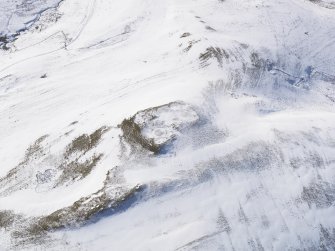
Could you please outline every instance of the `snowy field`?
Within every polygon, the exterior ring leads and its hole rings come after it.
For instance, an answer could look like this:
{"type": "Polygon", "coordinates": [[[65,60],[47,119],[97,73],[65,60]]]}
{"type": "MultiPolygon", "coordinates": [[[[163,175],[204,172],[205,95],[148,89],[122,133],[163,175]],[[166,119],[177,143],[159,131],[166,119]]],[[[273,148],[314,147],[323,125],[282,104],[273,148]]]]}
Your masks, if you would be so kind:
{"type": "Polygon", "coordinates": [[[112,0],[14,1],[2,0],[0,4],[0,37],[16,34],[15,41],[0,40],[0,148],[0,250],[260,250],[335,250],[335,1],[276,0],[169,0],[112,0]]]}

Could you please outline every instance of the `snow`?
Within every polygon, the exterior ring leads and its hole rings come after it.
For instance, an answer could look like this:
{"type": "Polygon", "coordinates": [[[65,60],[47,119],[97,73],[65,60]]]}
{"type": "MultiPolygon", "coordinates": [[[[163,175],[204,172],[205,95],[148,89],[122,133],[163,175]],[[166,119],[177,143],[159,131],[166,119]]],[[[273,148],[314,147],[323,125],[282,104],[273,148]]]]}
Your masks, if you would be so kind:
{"type": "MultiPolygon", "coordinates": [[[[8,44],[9,50],[0,50],[0,210],[10,210],[27,218],[44,216],[71,205],[80,199],[94,194],[103,187],[109,170],[118,170],[118,176],[107,186],[111,194],[139,185],[147,186],[131,205],[78,228],[63,229],[49,233],[50,241],[19,247],[24,250],[234,250],[266,250],[315,249],[323,245],[330,250],[334,247],[335,239],[327,238],[325,232],[333,233],[335,226],[335,129],[335,52],[335,16],[331,1],[316,2],[300,0],[264,1],[260,0],[238,1],[233,0],[217,1],[199,0],[169,1],[137,0],[65,0],[56,8],[46,9],[57,6],[60,1],[34,1],[24,10],[13,1],[0,2],[0,33],[13,34],[25,27],[15,41],[8,44]],[[87,177],[54,188],[68,145],[81,135],[89,135],[102,126],[110,127],[96,146],[81,155],[81,162],[101,153],[103,157],[87,177]],[[135,115],[136,122],[142,125],[142,134],[159,144],[175,139],[166,154],[156,155],[133,151],[122,139],[121,122],[135,115]],[[40,144],[39,151],[23,165],[28,150],[42,135],[48,135],[40,144]],[[16,167],[21,168],[16,178],[7,183],[1,179],[16,167]],[[55,173],[41,186],[37,175],[53,169],[55,173]],[[153,119],[142,112],[157,106],[153,119]]],[[[9,249],[16,238],[0,227],[0,248],[9,249]]]]}
{"type": "Polygon", "coordinates": [[[27,0],[5,0],[0,3],[0,35],[6,35],[9,37],[19,32],[28,28],[39,18],[40,14],[48,9],[57,7],[61,0],[35,0],[31,1],[27,0]]]}
{"type": "Polygon", "coordinates": [[[170,141],[175,138],[179,135],[181,130],[186,129],[191,126],[198,122],[199,117],[194,109],[189,105],[182,103],[178,102],[174,102],[165,106],[158,107],[153,109],[141,111],[142,112],[137,113],[133,121],[140,126],[143,136],[147,139],[153,140],[156,145],[162,145],[170,141]]]}

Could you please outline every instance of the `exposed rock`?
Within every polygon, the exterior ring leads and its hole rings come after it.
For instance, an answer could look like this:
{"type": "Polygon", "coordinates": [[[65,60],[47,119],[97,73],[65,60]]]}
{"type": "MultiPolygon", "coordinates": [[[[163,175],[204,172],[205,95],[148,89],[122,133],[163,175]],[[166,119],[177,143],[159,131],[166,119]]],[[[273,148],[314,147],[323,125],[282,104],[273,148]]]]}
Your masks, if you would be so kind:
{"type": "Polygon", "coordinates": [[[175,139],[181,132],[183,130],[190,127],[199,121],[199,116],[192,106],[182,102],[173,102],[168,104],[144,110],[137,113],[132,117],[123,121],[120,126],[123,132],[124,138],[131,144],[138,144],[144,148],[156,154],[160,153],[164,147],[175,139]]]}

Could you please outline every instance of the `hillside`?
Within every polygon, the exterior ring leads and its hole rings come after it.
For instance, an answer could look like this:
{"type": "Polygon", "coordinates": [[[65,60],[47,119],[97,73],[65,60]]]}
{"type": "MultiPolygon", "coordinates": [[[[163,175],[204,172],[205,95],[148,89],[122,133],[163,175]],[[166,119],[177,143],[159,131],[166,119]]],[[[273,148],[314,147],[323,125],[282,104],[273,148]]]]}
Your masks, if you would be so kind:
{"type": "Polygon", "coordinates": [[[0,250],[260,250],[335,250],[335,1],[280,0],[276,1],[252,0],[162,0],[158,2],[151,0],[62,0],[14,1],[4,0],[0,5],[0,250]]]}

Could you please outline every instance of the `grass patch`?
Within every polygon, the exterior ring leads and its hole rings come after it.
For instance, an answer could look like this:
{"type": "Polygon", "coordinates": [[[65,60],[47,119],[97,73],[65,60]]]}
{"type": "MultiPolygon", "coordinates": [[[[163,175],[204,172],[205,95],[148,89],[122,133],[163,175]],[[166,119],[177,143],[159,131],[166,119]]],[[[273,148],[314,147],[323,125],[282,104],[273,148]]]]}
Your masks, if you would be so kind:
{"type": "Polygon", "coordinates": [[[101,140],[103,135],[110,129],[104,126],[95,131],[91,134],[85,134],[81,135],[73,140],[66,148],[66,150],[63,156],[64,160],[62,164],[57,168],[63,171],[62,173],[56,182],[55,187],[62,185],[69,181],[79,180],[84,178],[90,174],[93,169],[98,163],[102,159],[103,154],[95,154],[90,158],[89,158],[82,162],[78,160],[85,155],[89,151],[95,148],[101,140]],[[78,154],[74,160],[69,161],[69,158],[75,154],[78,154]]]}
{"type": "Polygon", "coordinates": [[[89,135],[88,134],[84,134],[74,139],[68,146],[64,157],[66,158],[70,156],[72,154],[77,152],[85,154],[87,152],[97,146],[102,137],[109,129],[108,127],[104,126],[89,135]]]}
{"type": "Polygon", "coordinates": [[[64,167],[60,167],[64,170],[56,183],[55,187],[65,184],[68,181],[73,181],[78,179],[82,179],[89,175],[93,169],[98,163],[101,159],[103,155],[104,154],[98,154],[100,155],[95,155],[91,158],[87,160],[83,163],[81,163],[77,160],[71,162],[64,167]]]}
{"type": "Polygon", "coordinates": [[[123,136],[130,145],[137,144],[150,151],[156,154],[160,153],[161,147],[161,146],[154,143],[153,139],[148,139],[142,136],[141,129],[139,125],[134,122],[136,114],[134,117],[128,119],[124,119],[120,126],[123,132],[123,136]]]}
{"type": "Polygon", "coordinates": [[[18,248],[33,246],[46,243],[51,240],[48,232],[59,230],[68,227],[80,227],[90,222],[95,216],[99,217],[99,213],[103,213],[107,210],[111,210],[111,212],[117,212],[127,206],[132,199],[135,198],[136,194],[144,189],[144,186],[138,185],[132,188],[123,188],[119,186],[114,188],[116,190],[111,193],[108,192],[109,182],[109,174],[107,177],[102,188],[95,193],[81,198],[72,204],[71,206],[60,209],[48,215],[40,217],[24,218],[19,215],[15,215],[10,211],[0,211],[0,230],[2,226],[11,226],[15,219],[16,229],[10,234],[14,241],[12,245],[18,248]]]}
{"type": "Polygon", "coordinates": [[[27,229],[30,234],[37,236],[47,232],[67,227],[78,227],[86,223],[94,216],[103,211],[107,209],[113,209],[115,210],[132,197],[138,192],[144,188],[141,186],[137,186],[133,188],[123,192],[116,198],[110,197],[106,191],[105,187],[90,196],[84,197],[77,201],[72,204],[71,206],[58,210],[47,216],[39,218],[38,220],[27,229]]]}

